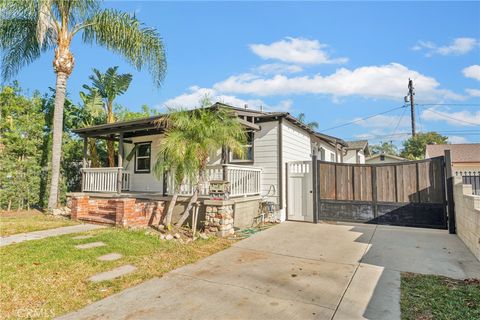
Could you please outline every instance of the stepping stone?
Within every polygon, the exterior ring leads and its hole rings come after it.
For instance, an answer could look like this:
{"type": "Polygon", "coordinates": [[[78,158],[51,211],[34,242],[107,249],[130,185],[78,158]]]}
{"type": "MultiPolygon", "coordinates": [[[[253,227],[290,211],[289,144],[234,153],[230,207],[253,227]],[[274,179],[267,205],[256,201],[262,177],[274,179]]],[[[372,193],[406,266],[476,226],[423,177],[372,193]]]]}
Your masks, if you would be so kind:
{"type": "Polygon", "coordinates": [[[76,245],[75,248],[83,250],[83,249],[87,249],[92,248],[104,246],[107,245],[103,242],[91,242],[93,243],[89,243],[78,245],[76,245]]]}
{"type": "Polygon", "coordinates": [[[97,274],[89,278],[90,281],[94,282],[98,282],[110,280],[117,278],[132,272],[136,270],[137,269],[135,266],[131,265],[124,265],[119,267],[118,267],[109,271],[97,274]]]}
{"type": "Polygon", "coordinates": [[[94,236],[90,235],[82,235],[73,237],[71,238],[75,240],[86,239],[91,238],[94,236]]]}
{"type": "Polygon", "coordinates": [[[123,256],[121,254],[117,253],[112,253],[108,254],[98,257],[97,260],[104,261],[114,261],[119,259],[123,256]]]}

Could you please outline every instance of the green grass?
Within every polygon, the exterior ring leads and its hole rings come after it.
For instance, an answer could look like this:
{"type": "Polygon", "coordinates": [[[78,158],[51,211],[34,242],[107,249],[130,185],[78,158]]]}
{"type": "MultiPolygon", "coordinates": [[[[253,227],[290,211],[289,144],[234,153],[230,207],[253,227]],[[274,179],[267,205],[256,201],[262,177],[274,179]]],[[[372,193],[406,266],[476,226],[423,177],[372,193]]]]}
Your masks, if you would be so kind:
{"type": "Polygon", "coordinates": [[[108,228],[89,232],[94,238],[78,240],[71,239],[75,235],[66,235],[25,242],[0,248],[0,314],[6,318],[16,318],[22,313],[29,312],[41,318],[51,318],[82,307],[88,304],[153,277],[160,276],[169,271],[212,254],[229,246],[231,242],[227,240],[216,238],[183,244],[173,241],[160,240],[157,236],[147,234],[143,231],[131,231],[124,229],[108,228]],[[92,275],[109,270],[124,264],[132,264],[139,268],[135,272],[118,279],[94,284],[86,280],[92,275]],[[107,246],[84,250],[75,249],[74,245],[102,240],[107,246]],[[114,252],[121,253],[124,257],[116,261],[104,262],[96,260],[98,256],[114,252]]]}
{"type": "Polygon", "coordinates": [[[51,215],[47,215],[35,210],[30,211],[16,212],[8,212],[0,213],[0,236],[7,236],[15,234],[36,231],[79,224],[63,217],[56,217],[51,215]]]}
{"type": "Polygon", "coordinates": [[[456,280],[440,276],[403,273],[401,283],[401,311],[403,320],[423,320],[444,319],[467,320],[480,319],[480,281],[475,279],[465,280],[456,280]]]}

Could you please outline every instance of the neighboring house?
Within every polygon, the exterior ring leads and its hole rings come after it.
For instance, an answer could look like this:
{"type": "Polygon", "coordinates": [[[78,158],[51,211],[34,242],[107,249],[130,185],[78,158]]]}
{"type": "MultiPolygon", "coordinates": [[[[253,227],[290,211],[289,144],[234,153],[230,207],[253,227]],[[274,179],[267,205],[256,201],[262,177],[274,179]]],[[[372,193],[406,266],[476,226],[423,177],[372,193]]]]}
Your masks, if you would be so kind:
{"type": "Polygon", "coordinates": [[[393,155],[385,154],[379,154],[366,158],[365,163],[368,164],[373,164],[392,163],[408,161],[410,161],[408,159],[393,155]]]}
{"type": "Polygon", "coordinates": [[[440,156],[444,156],[446,150],[450,150],[451,154],[452,168],[453,174],[457,175],[462,175],[461,172],[476,172],[480,171],[480,143],[473,143],[471,144],[443,144],[427,145],[425,154],[425,158],[431,158],[440,156]]]}
{"type": "MultiPolygon", "coordinates": [[[[248,134],[246,158],[240,159],[230,152],[219,150],[211,156],[207,171],[207,180],[225,179],[231,183],[231,199],[235,204],[235,226],[242,227],[252,224],[253,215],[258,215],[258,203],[263,197],[274,203],[278,210],[281,220],[285,220],[286,196],[285,170],[287,161],[311,161],[314,154],[320,159],[327,161],[342,162],[343,154],[347,145],[343,140],[316,132],[286,112],[268,112],[234,107],[217,102],[213,107],[221,107],[230,109],[236,113],[248,134]]],[[[83,168],[82,193],[71,195],[75,197],[88,196],[89,202],[98,197],[135,198],[137,208],[145,201],[163,202],[162,207],[168,202],[172,187],[172,181],[167,175],[157,178],[153,172],[153,167],[159,155],[159,145],[165,129],[154,124],[162,115],[154,117],[78,129],[73,131],[85,139],[84,144],[90,138],[96,138],[119,141],[119,150],[123,150],[118,158],[119,168],[83,168]],[[134,148],[134,156],[129,162],[125,160],[134,148]]],[[[191,185],[184,185],[181,190],[182,195],[191,195],[191,185]]],[[[202,191],[203,200],[208,198],[208,185],[202,191]]],[[[119,220],[118,213],[115,219],[119,220]]]]}
{"type": "Polygon", "coordinates": [[[365,158],[370,156],[369,146],[367,140],[359,140],[357,141],[347,141],[346,153],[343,158],[345,160],[342,162],[346,163],[365,164],[365,158]]]}

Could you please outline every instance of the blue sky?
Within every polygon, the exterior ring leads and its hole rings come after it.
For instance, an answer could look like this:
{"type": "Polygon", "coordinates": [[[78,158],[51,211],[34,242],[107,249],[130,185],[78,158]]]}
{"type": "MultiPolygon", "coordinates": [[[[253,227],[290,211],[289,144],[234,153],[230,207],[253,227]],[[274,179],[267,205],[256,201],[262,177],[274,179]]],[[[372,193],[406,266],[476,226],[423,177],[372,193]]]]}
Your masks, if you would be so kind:
{"type": "MultiPolygon", "coordinates": [[[[108,1],[103,5],[133,13],[147,25],[156,27],[162,36],[166,46],[168,69],[162,88],[156,89],[147,71],[137,72],[120,57],[101,48],[74,42],[72,50],[76,59],[76,65],[68,85],[69,96],[77,101],[82,84],[86,83],[93,67],[103,70],[114,65],[120,66],[120,72],[133,73],[133,82],[125,95],[118,98],[117,102],[135,111],[145,104],[154,107],[176,106],[193,107],[203,95],[208,94],[213,99],[241,106],[245,104],[252,108],[287,111],[295,115],[303,111],[309,121],[318,121],[320,131],[348,140],[367,138],[372,142],[393,140],[397,144],[407,136],[401,134],[410,131],[409,112],[402,107],[409,76],[415,81],[417,103],[430,105],[418,106],[417,122],[420,131],[436,130],[450,137],[451,142],[480,142],[480,2],[474,2],[336,2],[166,2],[108,1]],[[357,119],[398,107],[397,110],[363,121],[357,119]],[[350,121],[358,121],[350,125],[323,131],[350,121]]],[[[23,87],[45,91],[56,83],[51,64],[52,51],[21,71],[17,78],[23,87]]]]}

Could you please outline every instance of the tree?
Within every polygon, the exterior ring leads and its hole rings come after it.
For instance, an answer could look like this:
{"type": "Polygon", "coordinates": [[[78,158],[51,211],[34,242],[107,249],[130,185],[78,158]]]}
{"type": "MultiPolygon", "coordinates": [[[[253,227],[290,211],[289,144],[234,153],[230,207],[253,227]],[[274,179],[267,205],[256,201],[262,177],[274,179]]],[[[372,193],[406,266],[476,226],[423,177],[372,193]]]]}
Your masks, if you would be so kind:
{"type": "MultiPolygon", "coordinates": [[[[85,85],[83,87],[91,92],[98,92],[105,102],[105,109],[107,116],[107,123],[111,123],[115,122],[115,118],[113,110],[113,104],[116,97],[125,93],[131,82],[132,78],[131,74],[117,74],[118,66],[107,68],[106,73],[102,73],[98,70],[94,68],[93,71],[93,75],[89,77],[92,82],[92,87],[85,85]]],[[[108,165],[111,167],[115,166],[115,158],[114,141],[107,141],[108,165]]]]}
{"type": "Polygon", "coordinates": [[[42,111],[42,99],[37,92],[32,98],[27,98],[22,95],[18,85],[9,86],[3,87],[0,92],[0,207],[9,209],[27,209],[38,204],[41,172],[40,162],[41,150],[45,120],[42,111]]]}
{"type": "MultiPolygon", "coordinates": [[[[208,161],[209,155],[223,148],[227,148],[242,157],[244,153],[244,146],[246,142],[246,133],[237,116],[226,108],[202,108],[191,110],[172,110],[165,118],[158,120],[158,125],[166,127],[165,136],[160,143],[161,148],[155,168],[159,174],[168,171],[174,175],[174,179],[177,187],[173,195],[178,195],[178,186],[184,182],[191,182],[194,186],[193,194],[176,226],[180,227],[187,219],[194,204],[198,199],[200,189],[204,181],[205,171],[208,161]]],[[[167,224],[171,218],[174,204],[172,199],[167,212],[167,224]]]]}
{"type": "Polygon", "coordinates": [[[318,129],[319,125],[319,123],[315,121],[309,122],[307,123],[305,119],[305,114],[303,113],[299,113],[297,117],[297,120],[302,123],[306,125],[308,127],[313,130],[316,129],[318,129]]]}
{"type": "Polygon", "coordinates": [[[448,137],[443,136],[435,132],[428,132],[424,133],[417,133],[415,136],[408,139],[403,143],[404,148],[400,154],[400,156],[411,160],[423,159],[425,155],[426,146],[429,144],[443,144],[447,143],[448,137]]]}
{"type": "Polygon", "coordinates": [[[125,121],[137,119],[141,118],[145,118],[159,115],[159,112],[155,109],[150,108],[148,105],[142,105],[141,107],[141,111],[131,111],[125,107],[120,105],[116,105],[115,108],[115,114],[118,120],[121,121],[125,121]]]}
{"type": "Polygon", "coordinates": [[[391,142],[380,142],[380,144],[370,146],[370,153],[374,155],[379,154],[398,155],[398,151],[396,146],[390,141],[391,142]]]}
{"type": "Polygon", "coordinates": [[[67,80],[74,68],[74,57],[70,50],[71,43],[75,36],[81,32],[83,42],[91,44],[96,43],[124,56],[137,70],[141,70],[144,65],[148,67],[156,85],[160,85],[165,73],[166,65],[163,43],[155,29],[146,27],[138,21],[136,17],[116,10],[100,8],[99,1],[93,0],[78,0],[74,1],[56,0],[0,0],[0,47],[2,51],[2,75],[4,79],[8,79],[16,75],[20,68],[39,58],[41,54],[54,48],[53,68],[56,75],[56,87],[53,129],[51,171],[51,180],[48,207],[49,211],[57,206],[62,138],[63,110],[65,99],[67,80]]]}

